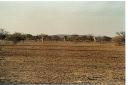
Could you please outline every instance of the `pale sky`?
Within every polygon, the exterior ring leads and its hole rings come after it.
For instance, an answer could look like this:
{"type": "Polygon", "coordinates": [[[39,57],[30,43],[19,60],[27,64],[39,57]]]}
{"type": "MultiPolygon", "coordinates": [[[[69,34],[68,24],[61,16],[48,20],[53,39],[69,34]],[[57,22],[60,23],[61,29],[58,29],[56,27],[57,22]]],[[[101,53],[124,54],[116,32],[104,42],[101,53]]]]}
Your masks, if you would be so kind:
{"type": "Polygon", "coordinates": [[[4,28],[5,29],[11,33],[18,32],[36,34],[40,34],[40,33],[53,35],[54,34],[85,34],[102,35],[106,35],[111,36],[115,35],[115,32],[125,31],[125,6],[125,2],[120,1],[116,2],[109,1],[109,2],[104,1],[102,2],[97,1],[93,2],[82,1],[66,2],[67,1],[61,2],[43,2],[45,1],[37,2],[38,1],[30,2],[8,2],[10,1],[2,2],[1,0],[0,5],[0,28],[4,28]]]}

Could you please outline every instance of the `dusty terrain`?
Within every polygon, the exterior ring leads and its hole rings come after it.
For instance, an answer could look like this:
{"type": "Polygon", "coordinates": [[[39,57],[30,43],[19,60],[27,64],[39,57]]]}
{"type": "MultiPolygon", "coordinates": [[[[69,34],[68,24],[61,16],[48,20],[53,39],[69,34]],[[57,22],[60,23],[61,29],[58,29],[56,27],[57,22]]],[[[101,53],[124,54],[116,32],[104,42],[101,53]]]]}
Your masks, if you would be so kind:
{"type": "Polygon", "coordinates": [[[76,43],[60,42],[62,43],[56,42],[47,42],[42,43],[27,43],[15,45],[6,45],[2,46],[2,50],[0,52],[0,82],[17,83],[69,83],[89,83],[96,84],[100,83],[102,85],[124,85],[125,79],[124,73],[125,69],[125,48],[122,46],[116,46],[112,44],[104,44],[84,43],[76,43]]]}

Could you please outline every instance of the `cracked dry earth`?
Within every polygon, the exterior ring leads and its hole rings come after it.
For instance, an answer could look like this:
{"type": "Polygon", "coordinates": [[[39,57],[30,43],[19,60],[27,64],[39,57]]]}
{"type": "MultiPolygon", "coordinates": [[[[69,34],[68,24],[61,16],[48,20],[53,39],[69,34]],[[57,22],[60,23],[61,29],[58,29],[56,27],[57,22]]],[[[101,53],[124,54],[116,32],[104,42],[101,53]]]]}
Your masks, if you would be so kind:
{"type": "Polygon", "coordinates": [[[17,83],[27,83],[31,84],[48,83],[87,83],[105,85],[124,85],[125,79],[124,73],[125,69],[125,51],[123,46],[116,46],[107,44],[95,44],[91,45],[87,44],[78,44],[80,43],[74,44],[63,44],[55,43],[57,44],[49,43],[43,43],[45,44],[35,45],[36,44],[30,45],[7,45],[3,46],[3,50],[1,51],[0,52],[0,82],[17,83]]]}

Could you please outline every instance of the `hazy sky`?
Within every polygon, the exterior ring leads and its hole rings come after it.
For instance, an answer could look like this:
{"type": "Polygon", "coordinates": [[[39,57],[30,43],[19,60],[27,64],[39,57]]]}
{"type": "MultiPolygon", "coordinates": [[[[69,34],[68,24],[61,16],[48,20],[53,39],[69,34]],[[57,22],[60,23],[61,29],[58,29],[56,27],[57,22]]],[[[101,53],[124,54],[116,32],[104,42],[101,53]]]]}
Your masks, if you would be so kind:
{"type": "Polygon", "coordinates": [[[96,2],[79,1],[81,2],[76,1],[72,2],[61,2],[43,2],[45,1],[39,2],[35,2],[37,1],[31,2],[25,2],[21,1],[23,2],[0,2],[0,27],[3,28],[12,33],[17,32],[29,33],[34,34],[38,34],[42,33],[47,34],[87,34],[102,35],[106,35],[111,36],[115,35],[115,32],[124,31],[125,29],[124,25],[125,25],[124,18],[125,20],[124,13],[125,15],[124,2],[119,1],[117,2],[104,2],[106,1],[101,2],[95,1],[96,2]]]}

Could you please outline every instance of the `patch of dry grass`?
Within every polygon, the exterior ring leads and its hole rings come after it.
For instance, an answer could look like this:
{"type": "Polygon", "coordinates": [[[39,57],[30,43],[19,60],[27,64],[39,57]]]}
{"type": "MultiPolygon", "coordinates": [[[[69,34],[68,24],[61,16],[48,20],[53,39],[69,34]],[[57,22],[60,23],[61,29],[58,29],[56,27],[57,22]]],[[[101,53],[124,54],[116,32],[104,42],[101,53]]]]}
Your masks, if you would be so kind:
{"type": "Polygon", "coordinates": [[[17,83],[89,83],[108,83],[112,82],[116,83],[120,83],[124,84],[124,75],[125,65],[124,67],[125,62],[125,58],[124,47],[120,46],[116,46],[109,44],[95,44],[75,43],[71,43],[69,44],[61,42],[57,43],[58,42],[54,43],[46,42],[48,43],[39,44],[35,44],[27,45],[29,44],[10,45],[6,45],[5,44],[4,49],[0,54],[0,80],[4,80],[8,82],[17,83]]]}

